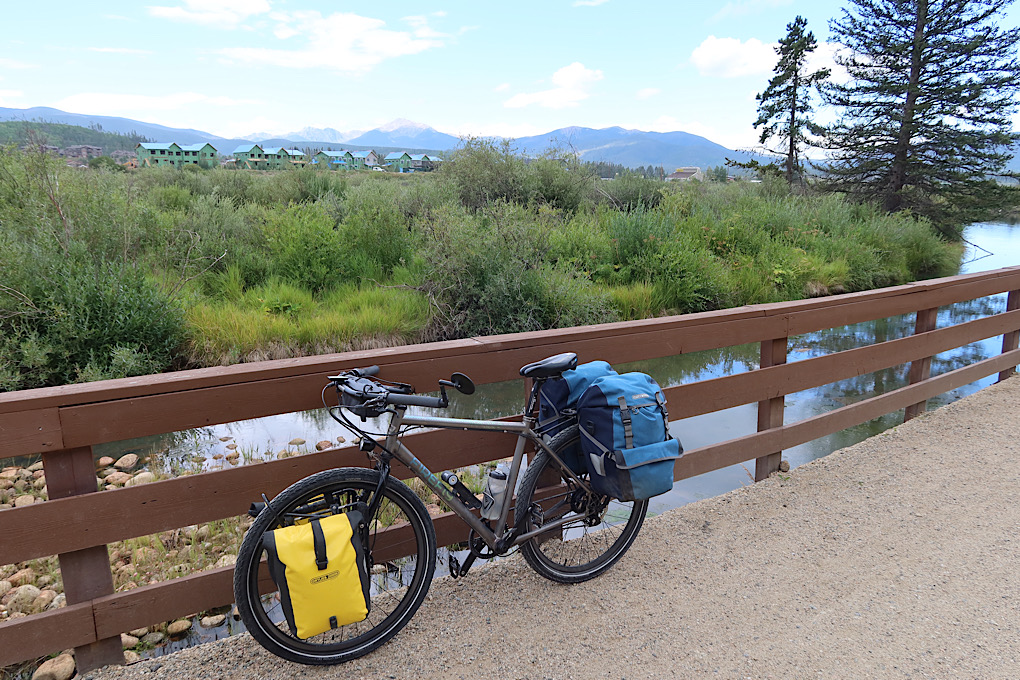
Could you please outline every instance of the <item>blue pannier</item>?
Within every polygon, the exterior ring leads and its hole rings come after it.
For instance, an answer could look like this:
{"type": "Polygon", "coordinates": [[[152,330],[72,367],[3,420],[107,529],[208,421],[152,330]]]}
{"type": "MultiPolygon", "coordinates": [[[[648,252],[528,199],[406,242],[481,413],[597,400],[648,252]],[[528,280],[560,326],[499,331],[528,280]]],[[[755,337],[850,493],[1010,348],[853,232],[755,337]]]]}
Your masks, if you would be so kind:
{"type": "Polygon", "coordinates": [[[597,378],[579,398],[577,406],[578,423],[581,433],[581,449],[594,491],[625,501],[646,499],[667,492],[672,488],[675,461],[683,454],[680,442],[669,435],[665,396],[658,384],[647,374],[634,372],[597,378]]]}
{"type": "MultiPolygon", "coordinates": [[[[606,361],[592,361],[563,372],[560,377],[548,378],[541,386],[539,392],[539,412],[535,430],[548,442],[557,434],[576,422],[576,411],[579,398],[593,381],[599,378],[616,375],[616,371],[606,361]]],[[[586,470],[578,447],[564,453],[564,461],[576,474],[586,470]]]]}

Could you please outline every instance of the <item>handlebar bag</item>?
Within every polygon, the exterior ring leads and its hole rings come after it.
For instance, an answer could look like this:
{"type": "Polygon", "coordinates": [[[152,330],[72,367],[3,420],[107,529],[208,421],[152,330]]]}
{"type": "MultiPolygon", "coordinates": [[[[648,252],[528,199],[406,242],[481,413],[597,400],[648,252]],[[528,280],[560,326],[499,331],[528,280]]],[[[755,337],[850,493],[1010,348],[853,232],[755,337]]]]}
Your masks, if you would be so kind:
{"type": "Polygon", "coordinates": [[[352,512],[328,516],[266,532],[262,537],[270,574],[280,593],[282,609],[292,632],[299,638],[306,639],[332,629],[366,619],[370,608],[370,584],[364,552],[359,535],[365,524],[360,512],[352,512]]]}
{"type": "MultiPolygon", "coordinates": [[[[563,372],[560,376],[546,379],[539,389],[539,412],[536,431],[548,442],[557,434],[575,422],[578,400],[590,384],[598,378],[618,374],[607,361],[592,361],[563,372]]],[[[578,446],[561,453],[566,463],[577,475],[586,469],[578,446]]]]}
{"type": "Polygon", "coordinates": [[[581,437],[581,448],[593,489],[598,493],[626,501],[647,499],[672,489],[675,461],[683,454],[680,442],[669,435],[665,395],[658,384],[647,374],[637,372],[602,377],[594,381],[579,398],[577,410],[581,437]]]}

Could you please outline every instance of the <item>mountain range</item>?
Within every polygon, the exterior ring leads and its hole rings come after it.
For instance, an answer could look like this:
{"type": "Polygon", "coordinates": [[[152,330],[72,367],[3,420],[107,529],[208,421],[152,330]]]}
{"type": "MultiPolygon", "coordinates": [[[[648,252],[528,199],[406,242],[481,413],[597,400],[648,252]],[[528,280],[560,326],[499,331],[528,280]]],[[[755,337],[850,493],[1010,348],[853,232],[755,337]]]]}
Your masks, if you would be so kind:
{"type": "MultiPolygon", "coordinates": [[[[0,107],[0,120],[18,120],[69,124],[123,134],[135,133],[159,142],[175,141],[184,144],[208,142],[225,155],[241,144],[254,142],[269,146],[328,148],[372,149],[383,153],[393,150],[447,154],[461,144],[460,137],[440,132],[429,126],[400,118],[373,130],[340,131],[333,128],[308,127],[284,135],[254,134],[241,138],[226,138],[198,130],[176,128],[124,118],[70,113],[47,107],[17,109],[0,107]]],[[[612,127],[601,129],[566,127],[543,134],[515,139],[513,144],[521,154],[536,155],[551,151],[576,153],[582,160],[615,163],[626,167],[661,166],[668,171],[680,167],[695,166],[703,168],[723,165],[727,158],[742,161],[749,159],[748,153],[733,150],[700,136],[680,131],[659,133],[612,127]]],[[[1020,151],[1007,166],[1015,172],[1020,172],[1020,151]]]]}

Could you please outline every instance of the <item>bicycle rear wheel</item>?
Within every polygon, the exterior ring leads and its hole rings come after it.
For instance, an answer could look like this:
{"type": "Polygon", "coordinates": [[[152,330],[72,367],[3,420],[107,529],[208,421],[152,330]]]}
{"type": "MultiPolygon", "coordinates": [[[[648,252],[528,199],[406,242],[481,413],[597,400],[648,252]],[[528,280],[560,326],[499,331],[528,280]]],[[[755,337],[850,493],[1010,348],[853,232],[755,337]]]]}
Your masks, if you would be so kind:
{"type": "Polygon", "coordinates": [[[433,525],[424,504],[406,485],[392,478],[387,481],[376,515],[368,520],[370,537],[364,546],[371,575],[371,609],[367,619],[306,639],[298,638],[285,621],[278,592],[272,589],[265,566],[261,566],[263,591],[268,587],[274,592],[260,593],[260,564],[263,558],[262,535],[267,531],[293,524],[296,515],[327,515],[345,512],[360,503],[367,503],[378,485],[379,471],[360,468],[341,468],[323,471],[295,483],[279,494],[258,517],[246,534],[239,551],[234,574],[234,592],[239,614],[251,635],[270,652],[293,662],[321,665],[341,663],[367,654],[395,635],[412,617],[426,596],[436,565],[436,540],[433,525]]]}
{"type": "MultiPolygon", "coordinates": [[[[525,513],[525,526],[528,531],[565,518],[566,524],[521,544],[521,552],[528,563],[537,573],[553,581],[568,583],[582,582],[600,575],[620,559],[633,543],[644,520],[649,501],[621,501],[585,491],[564,473],[557,462],[546,451],[540,451],[527,469],[518,492],[515,518],[520,522],[520,513],[525,513]]],[[[579,443],[579,432],[576,426],[557,434],[549,446],[560,458],[579,443]]],[[[587,480],[587,472],[578,476],[587,480]]]]}

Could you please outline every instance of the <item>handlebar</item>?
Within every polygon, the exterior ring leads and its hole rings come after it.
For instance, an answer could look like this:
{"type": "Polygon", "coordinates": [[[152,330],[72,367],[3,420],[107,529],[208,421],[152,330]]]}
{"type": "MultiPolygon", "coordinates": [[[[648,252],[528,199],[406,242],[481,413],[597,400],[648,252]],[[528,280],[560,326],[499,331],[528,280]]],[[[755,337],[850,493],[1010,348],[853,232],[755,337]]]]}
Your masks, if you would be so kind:
{"type": "Polygon", "coordinates": [[[446,408],[449,402],[444,390],[440,397],[413,394],[413,387],[401,383],[387,384],[370,378],[380,373],[379,365],[362,368],[352,369],[328,378],[341,394],[341,406],[349,409],[358,415],[374,417],[380,414],[383,407],[387,405],[406,406],[420,406],[430,408],[446,408]]]}

